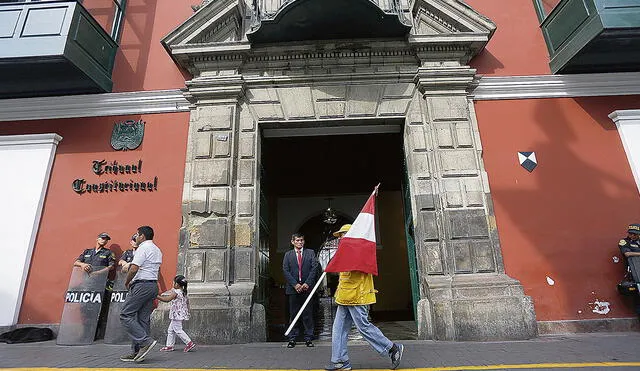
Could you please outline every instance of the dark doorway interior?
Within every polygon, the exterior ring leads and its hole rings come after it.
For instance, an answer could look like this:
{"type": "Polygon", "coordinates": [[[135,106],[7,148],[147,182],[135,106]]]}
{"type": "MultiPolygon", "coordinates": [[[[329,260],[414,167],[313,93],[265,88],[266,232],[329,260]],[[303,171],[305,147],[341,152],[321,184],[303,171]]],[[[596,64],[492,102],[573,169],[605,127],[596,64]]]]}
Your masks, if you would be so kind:
{"type": "MultiPolygon", "coordinates": [[[[334,225],[328,226],[323,223],[322,215],[324,208],[309,210],[307,219],[296,221],[298,230],[278,231],[278,220],[285,218],[288,211],[278,207],[280,200],[287,199],[300,200],[300,207],[304,207],[304,200],[313,198],[350,197],[361,196],[364,201],[377,183],[381,183],[377,204],[379,245],[377,252],[380,275],[374,279],[378,291],[378,301],[371,309],[371,319],[386,327],[382,322],[414,321],[411,298],[403,214],[402,183],[404,176],[404,158],[401,133],[385,133],[381,134],[364,134],[263,138],[261,146],[261,178],[262,208],[269,211],[265,217],[269,232],[269,269],[271,285],[267,313],[270,341],[280,341],[288,323],[287,306],[283,288],[282,261],[284,253],[291,246],[279,246],[287,242],[277,236],[301,231],[305,234],[308,248],[318,249],[330,230],[337,230],[342,224],[353,220],[350,215],[338,213],[339,220],[334,225]]],[[[323,327],[325,336],[330,323],[322,324],[323,316],[319,312],[316,330],[322,341],[323,327]]],[[[338,278],[329,276],[329,282],[338,278]]],[[[319,296],[328,296],[325,292],[319,296]]]]}

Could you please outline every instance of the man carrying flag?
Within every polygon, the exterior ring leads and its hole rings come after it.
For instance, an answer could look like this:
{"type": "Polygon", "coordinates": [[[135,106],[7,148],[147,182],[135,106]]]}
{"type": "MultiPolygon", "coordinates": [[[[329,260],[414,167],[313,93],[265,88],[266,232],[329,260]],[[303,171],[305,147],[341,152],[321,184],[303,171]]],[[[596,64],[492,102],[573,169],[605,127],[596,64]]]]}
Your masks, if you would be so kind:
{"type": "Polygon", "coordinates": [[[333,234],[340,239],[337,252],[324,271],[339,273],[339,281],[335,296],[335,300],[338,305],[332,329],[332,349],[331,362],[325,369],[330,371],[337,370],[351,370],[347,347],[347,339],[349,331],[354,324],[365,340],[381,355],[391,359],[391,368],[395,369],[399,366],[403,353],[403,345],[392,342],[374,325],[369,322],[368,317],[369,305],[376,302],[373,280],[373,274],[377,275],[375,227],[375,198],[378,188],[377,185],[364,207],[352,225],[344,225],[333,234]]]}

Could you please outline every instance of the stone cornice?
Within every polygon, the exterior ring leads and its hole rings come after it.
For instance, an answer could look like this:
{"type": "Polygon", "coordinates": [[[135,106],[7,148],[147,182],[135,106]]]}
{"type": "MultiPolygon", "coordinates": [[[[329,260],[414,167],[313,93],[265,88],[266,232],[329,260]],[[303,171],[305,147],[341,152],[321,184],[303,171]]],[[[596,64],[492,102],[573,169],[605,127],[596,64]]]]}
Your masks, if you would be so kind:
{"type": "Polygon", "coordinates": [[[242,75],[230,75],[226,76],[200,77],[186,82],[187,88],[184,93],[186,99],[193,104],[197,103],[205,103],[236,102],[239,97],[243,94],[245,88],[242,75]]]}
{"type": "Polygon", "coordinates": [[[559,75],[517,76],[493,77],[476,77],[470,96],[475,100],[523,99],[536,98],[549,98],[595,96],[635,95],[640,93],[640,73],[636,72],[628,73],[611,73],[589,74],[559,75]]]}
{"type": "MultiPolygon", "coordinates": [[[[181,90],[177,89],[118,93],[94,94],[33,98],[6,99],[0,100],[0,122],[27,120],[40,120],[64,118],[110,116],[180,112],[189,111],[190,104],[181,90]]],[[[469,97],[475,100],[522,99],[545,98],[565,98],[591,96],[640,95],[640,73],[611,73],[604,74],[549,75],[529,76],[477,77],[471,83],[469,97]]],[[[469,72],[462,72],[457,76],[442,70],[438,73],[424,68],[419,74],[414,71],[360,74],[301,75],[297,76],[245,76],[228,79],[226,85],[218,79],[217,88],[215,83],[209,87],[206,78],[195,79],[190,82],[192,100],[201,96],[233,97],[241,94],[244,87],[249,87],[326,83],[330,84],[363,83],[376,81],[401,82],[414,81],[425,90],[429,85],[437,86],[457,86],[458,93],[463,93],[464,86],[469,83],[469,72]]],[[[619,111],[613,120],[629,118],[636,114],[637,109],[628,111],[619,111]]]]}
{"type": "Polygon", "coordinates": [[[95,94],[32,98],[6,99],[0,101],[0,121],[10,121],[65,118],[109,116],[177,112],[189,111],[189,104],[180,90],[163,90],[117,93],[95,94]]]}
{"type": "Polygon", "coordinates": [[[469,88],[474,79],[475,74],[475,70],[465,66],[453,67],[449,67],[419,68],[415,78],[418,89],[425,95],[468,95],[469,88]]]}

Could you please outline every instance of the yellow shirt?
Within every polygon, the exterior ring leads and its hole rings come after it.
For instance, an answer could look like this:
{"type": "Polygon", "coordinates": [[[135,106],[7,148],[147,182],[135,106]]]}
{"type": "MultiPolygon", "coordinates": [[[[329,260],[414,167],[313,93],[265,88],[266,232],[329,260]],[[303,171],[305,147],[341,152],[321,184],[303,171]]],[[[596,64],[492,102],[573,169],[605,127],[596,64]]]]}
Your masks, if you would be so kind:
{"type": "Polygon", "coordinates": [[[349,272],[343,272],[339,273],[339,281],[335,296],[336,303],[342,305],[366,305],[375,303],[376,301],[375,293],[377,292],[374,288],[372,275],[370,274],[357,271],[353,271],[349,272]]]}

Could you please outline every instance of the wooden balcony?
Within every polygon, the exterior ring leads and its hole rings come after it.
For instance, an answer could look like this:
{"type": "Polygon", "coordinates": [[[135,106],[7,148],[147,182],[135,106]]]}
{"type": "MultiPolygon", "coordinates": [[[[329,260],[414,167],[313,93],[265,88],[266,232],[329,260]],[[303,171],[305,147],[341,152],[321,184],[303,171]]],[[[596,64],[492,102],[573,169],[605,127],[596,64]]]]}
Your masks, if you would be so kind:
{"type": "Polygon", "coordinates": [[[110,92],[112,87],[112,72],[118,44],[114,40],[78,1],[39,1],[37,2],[18,2],[0,3],[0,82],[0,98],[9,98],[88,93],[110,92]]]}
{"type": "Polygon", "coordinates": [[[550,54],[550,66],[553,73],[584,73],[640,71],[640,0],[561,0],[545,18],[541,26],[550,54]]]}

